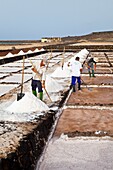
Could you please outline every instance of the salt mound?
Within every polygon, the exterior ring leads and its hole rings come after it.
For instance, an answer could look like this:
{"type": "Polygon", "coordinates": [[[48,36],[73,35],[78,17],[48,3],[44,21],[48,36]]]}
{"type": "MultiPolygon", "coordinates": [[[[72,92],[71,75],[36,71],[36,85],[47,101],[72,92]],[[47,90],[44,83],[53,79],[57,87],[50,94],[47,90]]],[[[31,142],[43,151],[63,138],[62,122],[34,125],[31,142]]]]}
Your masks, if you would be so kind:
{"type": "Polygon", "coordinates": [[[64,63],[64,65],[63,69],[60,67],[59,67],[53,72],[51,76],[54,77],[62,77],[67,78],[71,76],[70,74],[71,72],[70,67],[67,66],[68,62],[71,62],[75,61],[75,59],[78,55],[80,58],[80,62],[83,63],[87,56],[86,52],[87,54],[88,52],[88,50],[87,52],[86,49],[82,50],[81,54],[80,52],[75,55],[75,56],[68,60],[69,61],[64,63]]]}
{"type": "Polygon", "coordinates": [[[16,100],[5,110],[13,113],[26,113],[40,111],[45,111],[49,110],[49,107],[43,102],[36,97],[30,92],[26,92],[28,93],[25,93],[24,97],[18,101],[16,100]]]}
{"type": "Polygon", "coordinates": [[[63,90],[63,86],[60,84],[55,80],[49,76],[47,76],[46,79],[45,85],[48,92],[58,92],[62,90],[63,90]]]}
{"type": "Polygon", "coordinates": [[[70,69],[69,71],[68,67],[64,67],[62,71],[62,68],[60,67],[58,67],[52,74],[51,76],[54,77],[66,77],[64,78],[69,77],[70,77],[70,69]]]}

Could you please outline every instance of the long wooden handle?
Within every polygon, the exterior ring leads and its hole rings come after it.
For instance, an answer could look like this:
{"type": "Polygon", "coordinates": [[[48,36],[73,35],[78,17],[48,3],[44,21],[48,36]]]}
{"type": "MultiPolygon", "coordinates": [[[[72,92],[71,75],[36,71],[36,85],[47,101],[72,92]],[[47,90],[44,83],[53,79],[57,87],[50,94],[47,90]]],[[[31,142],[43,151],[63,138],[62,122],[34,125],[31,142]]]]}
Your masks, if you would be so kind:
{"type": "MultiPolygon", "coordinates": [[[[52,102],[52,101],[45,87],[44,89],[50,101],[52,102]]],[[[37,71],[36,73],[39,77],[39,78],[41,82],[41,78],[40,77],[42,77],[38,75],[41,74],[37,71]]],[[[33,63],[30,59],[30,62],[34,68],[34,66],[33,63]]]]}
{"type": "Polygon", "coordinates": [[[45,87],[44,89],[50,101],[52,102],[52,101],[45,87]]]}
{"type": "Polygon", "coordinates": [[[25,56],[23,56],[23,61],[22,72],[22,76],[21,89],[21,94],[23,92],[23,88],[24,76],[24,68],[25,56]]]}
{"type": "Polygon", "coordinates": [[[63,58],[62,58],[61,63],[62,69],[64,65],[64,58],[65,50],[65,46],[62,54],[63,58]]]}
{"type": "Polygon", "coordinates": [[[51,49],[51,53],[48,59],[48,64],[47,62],[46,70],[47,70],[49,66],[50,60],[52,57],[52,51],[51,49]]]}
{"type": "Polygon", "coordinates": [[[106,53],[104,53],[105,56],[110,66],[111,68],[112,66],[112,65],[106,53]]]}

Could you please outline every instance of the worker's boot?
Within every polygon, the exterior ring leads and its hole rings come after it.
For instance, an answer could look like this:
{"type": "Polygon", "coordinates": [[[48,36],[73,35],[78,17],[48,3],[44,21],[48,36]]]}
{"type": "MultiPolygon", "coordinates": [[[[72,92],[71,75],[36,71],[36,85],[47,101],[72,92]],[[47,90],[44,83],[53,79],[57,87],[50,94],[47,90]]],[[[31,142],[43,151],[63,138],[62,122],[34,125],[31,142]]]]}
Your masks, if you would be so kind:
{"type": "Polygon", "coordinates": [[[72,83],[70,86],[70,91],[72,88],[72,83]]]}
{"type": "Polygon", "coordinates": [[[92,70],[92,77],[96,77],[94,74],[94,70],[92,70]]]}
{"type": "Polygon", "coordinates": [[[91,73],[92,72],[88,71],[89,75],[89,77],[91,77],[91,73]]]}
{"type": "Polygon", "coordinates": [[[42,100],[43,100],[43,92],[40,92],[39,95],[39,99],[42,100]]]}
{"type": "Polygon", "coordinates": [[[32,92],[37,98],[37,94],[36,90],[32,90],[32,92]]]}
{"type": "Polygon", "coordinates": [[[82,84],[78,83],[78,90],[82,90],[81,89],[80,85],[82,84]]]}
{"type": "Polygon", "coordinates": [[[75,87],[75,85],[72,85],[73,91],[74,92],[76,92],[75,87]]]}

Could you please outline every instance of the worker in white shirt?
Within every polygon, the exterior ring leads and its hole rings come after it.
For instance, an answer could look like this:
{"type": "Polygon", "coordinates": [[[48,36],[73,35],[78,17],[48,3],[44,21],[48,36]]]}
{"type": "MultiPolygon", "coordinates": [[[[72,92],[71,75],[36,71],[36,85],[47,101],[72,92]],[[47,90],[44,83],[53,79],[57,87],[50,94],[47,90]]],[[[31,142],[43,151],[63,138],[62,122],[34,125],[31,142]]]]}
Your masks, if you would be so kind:
{"type": "Polygon", "coordinates": [[[32,82],[31,84],[32,88],[32,92],[37,98],[37,90],[38,88],[39,98],[41,100],[43,100],[43,88],[45,88],[46,73],[46,63],[45,65],[43,58],[39,64],[39,62],[35,64],[33,64],[31,70],[32,68],[33,73],[32,82]]]}
{"type": "Polygon", "coordinates": [[[79,60],[79,57],[76,57],[74,61],[69,63],[68,62],[68,66],[70,66],[71,72],[71,87],[73,88],[73,92],[77,91],[75,90],[76,82],[77,80],[78,86],[78,90],[81,90],[81,86],[80,88],[81,84],[81,79],[80,75],[82,72],[82,65],[79,60]]]}

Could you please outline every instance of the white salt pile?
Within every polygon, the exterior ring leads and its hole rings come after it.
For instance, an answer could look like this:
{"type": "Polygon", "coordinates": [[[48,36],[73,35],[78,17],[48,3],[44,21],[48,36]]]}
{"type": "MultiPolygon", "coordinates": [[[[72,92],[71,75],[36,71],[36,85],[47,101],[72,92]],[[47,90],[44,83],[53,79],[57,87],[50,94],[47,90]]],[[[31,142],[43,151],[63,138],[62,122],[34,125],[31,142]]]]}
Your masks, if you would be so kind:
{"type": "Polygon", "coordinates": [[[24,97],[18,101],[16,99],[7,109],[6,107],[6,111],[14,113],[30,113],[40,111],[45,111],[49,110],[49,107],[43,102],[36,97],[30,92],[26,92],[24,97]]]}
{"type": "Polygon", "coordinates": [[[20,52],[19,51],[18,55],[25,55],[25,54],[21,49],[20,52]]]}
{"type": "Polygon", "coordinates": [[[54,77],[66,77],[64,78],[69,77],[70,77],[70,70],[67,66],[66,64],[68,63],[64,64],[64,68],[63,69],[60,67],[59,67],[53,72],[51,76],[54,77]]]}
{"type": "Polygon", "coordinates": [[[8,57],[13,57],[14,55],[10,52],[5,56],[8,57]]]}
{"type": "Polygon", "coordinates": [[[79,57],[80,58],[80,62],[83,63],[87,57],[87,56],[89,53],[90,52],[85,49],[83,49],[77,53],[74,58],[79,57]]]}
{"type": "Polygon", "coordinates": [[[63,90],[63,86],[55,80],[49,76],[47,76],[46,79],[45,85],[48,92],[58,92],[62,90],[63,90]]]}
{"type": "Polygon", "coordinates": [[[68,62],[65,62],[64,65],[63,69],[60,67],[59,67],[53,72],[51,76],[54,77],[63,77],[67,78],[70,77],[70,69],[67,65],[69,61],[70,62],[73,62],[77,56],[80,58],[80,62],[83,63],[84,62],[86,58],[89,53],[86,49],[84,49],[82,50],[73,57],[72,58],[68,60],[68,62]]]}

